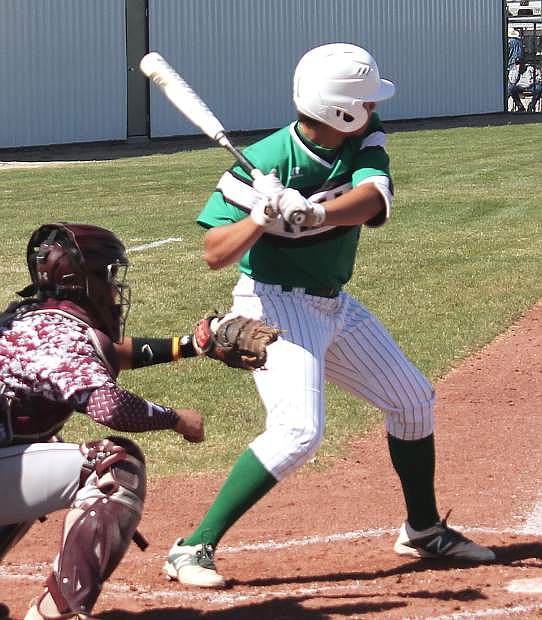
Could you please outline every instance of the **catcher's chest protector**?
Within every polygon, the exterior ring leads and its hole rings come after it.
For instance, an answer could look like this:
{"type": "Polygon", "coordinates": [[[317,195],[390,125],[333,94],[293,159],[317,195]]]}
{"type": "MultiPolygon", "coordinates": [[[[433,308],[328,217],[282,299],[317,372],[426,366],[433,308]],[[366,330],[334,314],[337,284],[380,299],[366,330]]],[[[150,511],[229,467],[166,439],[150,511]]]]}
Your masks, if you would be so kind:
{"type": "Polygon", "coordinates": [[[59,311],[68,315],[72,318],[75,318],[86,325],[90,328],[88,333],[97,354],[110,372],[113,379],[116,379],[120,371],[120,362],[113,342],[110,337],[95,327],[87,312],[79,306],[68,300],[62,300],[60,301],[51,299],[39,306],[39,310],[59,311]]]}
{"type": "MultiPolygon", "coordinates": [[[[74,410],[66,403],[53,401],[39,393],[33,394],[26,391],[9,398],[3,393],[2,384],[0,378],[0,446],[5,446],[16,443],[34,443],[48,440],[54,435],[58,433],[74,410]]],[[[100,331],[89,326],[86,320],[86,313],[72,302],[51,300],[45,303],[35,306],[28,312],[20,316],[34,315],[38,316],[43,313],[56,312],[84,324],[88,329],[87,334],[100,360],[107,368],[113,379],[117,378],[119,371],[119,359],[113,343],[110,338],[100,331]]],[[[29,352],[32,345],[29,338],[29,352]]],[[[10,320],[18,321],[11,316],[10,320]]]]}

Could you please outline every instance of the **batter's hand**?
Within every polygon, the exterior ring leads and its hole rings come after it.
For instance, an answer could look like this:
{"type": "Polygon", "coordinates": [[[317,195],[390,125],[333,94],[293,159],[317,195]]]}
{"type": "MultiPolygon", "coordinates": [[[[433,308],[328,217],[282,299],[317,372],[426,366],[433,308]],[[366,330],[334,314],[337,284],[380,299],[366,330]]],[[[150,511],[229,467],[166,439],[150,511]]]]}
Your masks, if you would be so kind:
{"type": "Polygon", "coordinates": [[[287,188],[281,194],[278,201],[278,207],[284,220],[289,224],[293,226],[302,226],[310,228],[322,225],[326,217],[326,212],[324,207],[319,203],[310,201],[303,197],[298,190],[287,188]]]}
{"type": "Polygon", "coordinates": [[[265,227],[274,222],[278,216],[279,212],[277,207],[273,207],[269,198],[262,194],[257,196],[252,204],[251,209],[250,216],[253,221],[260,226],[265,227]]]}
{"type": "Polygon", "coordinates": [[[281,181],[277,178],[275,170],[273,170],[268,174],[259,176],[253,180],[253,187],[269,199],[269,202],[276,212],[278,200],[285,188],[281,181]]]}
{"type": "Polygon", "coordinates": [[[204,425],[202,415],[197,411],[190,409],[174,409],[178,417],[178,422],[174,429],[179,434],[183,436],[188,442],[198,443],[204,441],[204,425]]]}

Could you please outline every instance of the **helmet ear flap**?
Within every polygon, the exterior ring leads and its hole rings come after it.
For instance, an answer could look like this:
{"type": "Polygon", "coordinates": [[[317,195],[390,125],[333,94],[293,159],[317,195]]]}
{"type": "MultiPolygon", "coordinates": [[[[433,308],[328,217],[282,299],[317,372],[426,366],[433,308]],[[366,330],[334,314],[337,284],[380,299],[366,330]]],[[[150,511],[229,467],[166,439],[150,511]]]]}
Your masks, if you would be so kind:
{"type": "MultiPolygon", "coordinates": [[[[338,120],[342,125],[345,129],[342,129],[347,132],[348,130],[347,128],[349,123],[351,123],[357,127],[361,127],[367,122],[369,118],[369,114],[365,106],[361,103],[359,111],[355,117],[344,109],[338,107],[335,109],[335,113],[338,120]]],[[[357,129],[353,129],[354,132],[357,129]]]]}

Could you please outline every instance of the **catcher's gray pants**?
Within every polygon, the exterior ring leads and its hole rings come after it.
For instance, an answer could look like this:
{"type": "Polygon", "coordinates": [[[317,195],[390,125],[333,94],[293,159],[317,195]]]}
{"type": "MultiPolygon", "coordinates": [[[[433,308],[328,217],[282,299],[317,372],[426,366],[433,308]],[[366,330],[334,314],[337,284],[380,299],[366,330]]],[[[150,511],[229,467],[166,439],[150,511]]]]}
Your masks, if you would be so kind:
{"type": "Polygon", "coordinates": [[[2,497],[0,504],[0,525],[30,521],[58,510],[68,508],[73,501],[79,487],[79,481],[84,458],[77,444],[59,443],[41,443],[10,446],[0,449],[0,486],[2,497]]]}

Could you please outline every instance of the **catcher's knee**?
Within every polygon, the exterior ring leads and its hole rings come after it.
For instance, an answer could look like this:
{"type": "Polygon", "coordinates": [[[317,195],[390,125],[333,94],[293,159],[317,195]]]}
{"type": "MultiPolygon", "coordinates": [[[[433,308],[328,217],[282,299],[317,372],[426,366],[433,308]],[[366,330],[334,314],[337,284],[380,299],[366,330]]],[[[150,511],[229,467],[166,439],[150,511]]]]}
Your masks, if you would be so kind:
{"type": "Polygon", "coordinates": [[[85,457],[81,475],[81,486],[65,519],[62,546],[53,572],[47,582],[47,592],[61,613],[89,613],[98,597],[103,583],[114,570],[124,555],[140,520],[146,491],[146,476],[144,456],[138,446],[127,438],[110,437],[104,440],[82,444],[81,451],[85,457]]]}

